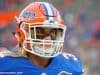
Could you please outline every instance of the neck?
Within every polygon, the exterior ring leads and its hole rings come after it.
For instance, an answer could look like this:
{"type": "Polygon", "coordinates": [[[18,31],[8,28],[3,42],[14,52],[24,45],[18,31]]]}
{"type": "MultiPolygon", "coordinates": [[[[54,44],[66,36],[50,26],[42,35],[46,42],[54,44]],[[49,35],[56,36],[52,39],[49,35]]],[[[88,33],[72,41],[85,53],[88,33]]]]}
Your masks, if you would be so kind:
{"type": "Polygon", "coordinates": [[[48,65],[50,62],[51,58],[43,58],[36,55],[35,55],[28,53],[28,57],[31,62],[40,67],[43,68],[47,66],[48,66],[48,65]]]}

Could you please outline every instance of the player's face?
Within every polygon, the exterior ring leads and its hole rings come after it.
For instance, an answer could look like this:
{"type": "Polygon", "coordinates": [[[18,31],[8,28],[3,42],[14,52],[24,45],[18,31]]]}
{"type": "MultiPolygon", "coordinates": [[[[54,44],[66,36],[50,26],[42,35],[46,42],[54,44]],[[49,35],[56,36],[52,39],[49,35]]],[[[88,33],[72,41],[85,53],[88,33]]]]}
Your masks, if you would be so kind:
{"type": "MultiPolygon", "coordinates": [[[[36,28],[36,38],[41,40],[45,40],[44,43],[47,43],[43,45],[43,44],[36,44],[37,47],[42,48],[44,47],[45,50],[49,50],[52,47],[52,45],[54,42],[51,41],[57,40],[59,36],[61,37],[62,36],[62,30],[58,28],[47,28],[47,27],[38,27],[36,28]],[[53,43],[51,44],[51,43],[53,43]],[[48,43],[48,44],[47,44],[48,43]]],[[[32,33],[31,36],[34,39],[35,36],[34,36],[34,29],[32,27],[31,32],[32,33]]],[[[40,41],[37,41],[37,42],[40,42],[40,41]]]]}

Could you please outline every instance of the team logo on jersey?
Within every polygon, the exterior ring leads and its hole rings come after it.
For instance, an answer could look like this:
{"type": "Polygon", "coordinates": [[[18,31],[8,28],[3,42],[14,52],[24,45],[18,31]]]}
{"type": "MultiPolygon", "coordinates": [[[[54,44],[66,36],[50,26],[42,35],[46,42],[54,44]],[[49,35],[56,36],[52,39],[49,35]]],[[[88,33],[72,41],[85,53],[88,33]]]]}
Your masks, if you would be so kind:
{"type": "Polygon", "coordinates": [[[57,75],[71,75],[73,74],[65,71],[62,71],[57,75]]]}

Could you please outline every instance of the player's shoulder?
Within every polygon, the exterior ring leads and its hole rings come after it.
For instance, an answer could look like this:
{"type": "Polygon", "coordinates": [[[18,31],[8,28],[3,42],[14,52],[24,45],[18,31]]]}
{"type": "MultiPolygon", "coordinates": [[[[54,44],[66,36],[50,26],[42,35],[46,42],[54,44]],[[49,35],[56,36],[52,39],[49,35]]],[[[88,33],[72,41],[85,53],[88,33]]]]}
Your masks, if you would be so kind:
{"type": "Polygon", "coordinates": [[[79,57],[69,53],[63,53],[62,52],[61,57],[63,57],[64,60],[69,61],[75,62],[78,61],[76,62],[80,61],[80,58],[79,57]]]}
{"type": "Polygon", "coordinates": [[[18,63],[20,60],[20,62],[24,62],[25,60],[25,58],[23,57],[17,57],[7,56],[3,56],[5,57],[1,57],[0,60],[0,64],[11,64],[18,63]]]}
{"type": "Polygon", "coordinates": [[[75,62],[78,61],[76,62],[81,61],[80,58],[81,57],[79,57],[69,53],[63,53],[59,55],[58,58],[58,59],[62,59],[66,61],[71,61],[75,62]]]}
{"type": "Polygon", "coordinates": [[[82,62],[80,58],[72,54],[68,53],[63,53],[58,57],[59,58],[57,59],[62,61],[60,63],[63,65],[61,66],[66,66],[65,69],[66,67],[73,71],[82,72],[83,66],[82,62]]]}
{"type": "Polygon", "coordinates": [[[26,63],[27,65],[27,60],[25,58],[21,57],[14,57],[10,56],[6,56],[1,58],[0,59],[0,66],[3,68],[0,68],[0,70],[1,72],[6,71],[20,71],[23,67],[26,63]],[[17,69],[16,70],[16,68],[17,68],[17,69]]]}
{"type": "Polygon", "coordinates": [[[69,53],[64,53],[61,55],[62,57],[65,62],[69,62],[69,64],[76,65],[77,66],[81,66],[82,64],[82,59],[81,61],[80,57],[74,55],[69,53]]]}

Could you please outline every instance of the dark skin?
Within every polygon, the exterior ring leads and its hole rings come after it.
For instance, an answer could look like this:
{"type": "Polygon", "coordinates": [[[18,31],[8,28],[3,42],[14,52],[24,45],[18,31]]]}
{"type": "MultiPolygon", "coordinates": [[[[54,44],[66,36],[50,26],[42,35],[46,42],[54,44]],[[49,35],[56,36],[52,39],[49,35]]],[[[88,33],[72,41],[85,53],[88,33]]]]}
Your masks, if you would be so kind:
{"type": "Polygon", "coordinates": [[[38,66],[42,68],[44,68],[48,66],[51,60],[51,58],[43,58],[33,54],[29,53],[28,54],[28,59],[33,63],[38,66]]]}
{"type": "MultiPolygon", "coordinates": [[[[53,58],[44,58],[31,53],[27,53],[27,56],[30,61],[36,65],[42,68],[43,68],[47,67],[50,63],[52,59],[53,58]]],[[[45,35],[50,33],[51,33],[51,29],[46,28],[44,34],[45,32],[44,36],[45,34],[44,38],[42,39],[47,40],[51,40],[51,35],[45,35]]],[[[45,44],[47,45],[44,45],[46,50],[48,50],[50,47],[51,49],[51,45],[45,44]]],[[[56,36],[54,31],[52,31],[52,35],[55,36],[56,36]]],[[[40,45],[36,45],[41,48],[44,46],[40,45]]],[[[50,43],[52,41],[47,41],[44,43],[50,43]]]]}
{"type": "MultiPolygon", "coordinates": [[[[31,62],[40,67],[43,68],[47,67],[51,61],[52,58],[44,58],[30,53],[26,54],[28,55],[28,58],[31,62]]],[[[43,39],[48,40],[52,39],[48,36],[47,36],[43,39]]],[[[50,47],[48,46],[47,46],[48,48],[50,47]]]]}

